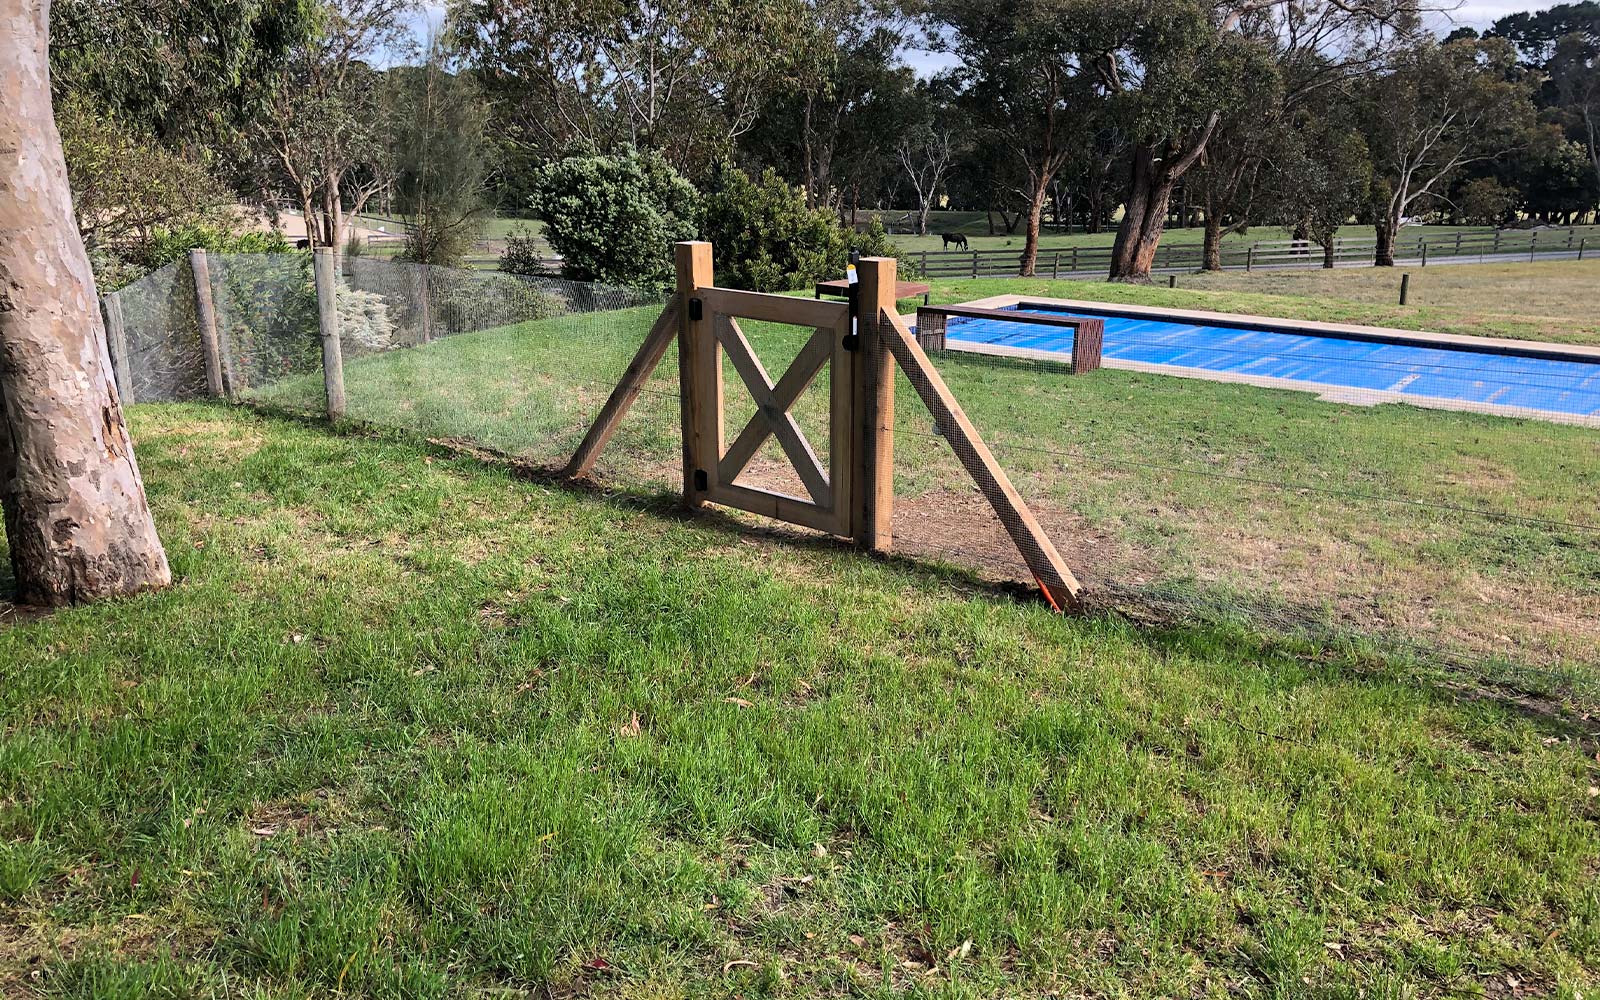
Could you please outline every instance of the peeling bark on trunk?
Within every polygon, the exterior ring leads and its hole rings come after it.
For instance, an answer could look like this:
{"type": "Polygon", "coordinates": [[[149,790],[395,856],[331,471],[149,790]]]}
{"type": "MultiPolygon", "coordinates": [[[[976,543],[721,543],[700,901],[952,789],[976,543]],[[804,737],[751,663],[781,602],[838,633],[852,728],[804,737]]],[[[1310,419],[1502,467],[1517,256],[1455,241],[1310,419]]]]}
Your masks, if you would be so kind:
{"type": "Polygon", "coordinates": [[[168,585],[171,576],[148,506],[114,384],[90,266],[75,224],[60,141],[52,116],[47,55],[49,0],[0,0],[0,495],[20,602],[54,606],[168,585]]]}

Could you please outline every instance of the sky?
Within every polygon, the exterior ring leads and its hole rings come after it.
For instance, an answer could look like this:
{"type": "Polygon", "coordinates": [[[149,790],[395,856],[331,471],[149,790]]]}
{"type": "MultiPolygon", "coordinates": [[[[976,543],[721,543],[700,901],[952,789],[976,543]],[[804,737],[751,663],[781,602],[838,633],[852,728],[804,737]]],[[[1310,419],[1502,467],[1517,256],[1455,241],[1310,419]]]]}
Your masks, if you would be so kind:
{"type": "MultiPolygon", "coordinates": [[[[1503,16],[1520,11],[1544,9],[1553,5],[1553,1],[1548,3],[1531,3],[1527,0],[1462,0],[1458,9],[1442,19],[1438,27],[1441,34],[1446,33],[1455,25],[1467,25],[1481,30],[1503,16]]],[[[909,50],[906,55],[908,61],[920,75],[928,76],[952,65],[953,61],[949,56],[909,50]]],[[[425,40],[431,30],[436,30],[443,18],[444,3],[425,3],[415,20],[413,30],[419,41],[425,40]]]]}

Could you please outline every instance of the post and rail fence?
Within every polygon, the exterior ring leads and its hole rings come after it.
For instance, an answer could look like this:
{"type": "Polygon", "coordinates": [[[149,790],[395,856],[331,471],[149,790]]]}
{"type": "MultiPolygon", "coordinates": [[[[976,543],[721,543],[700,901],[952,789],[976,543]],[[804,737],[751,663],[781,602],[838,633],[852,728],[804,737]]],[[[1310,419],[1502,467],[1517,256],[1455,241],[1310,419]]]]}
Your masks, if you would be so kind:
{"type": "MultiPolygon", "coordinates": [[[[1560,231],[1506,230],[1404,239],[1395,243],[1394,254],[1397,262],[1437,263],[1443,260],[1506,262],[1586,258],[1587,238],[1575,228],[1560,231]]],[[[1020,274],[1021,249],[1017,247],[919,252],[906,255],[921,279],[1014,277],[1020,274]]],[[[1224,270],[1324,268],[1329,255],[1321,245],[1306,240],[1266,240],[1223,244],[1219,261],[1224,270]]],[[[1059,278],[1103,275],[1113,260],[1111,246],[1040,248],[1035,263],[1035,275],[1059,278]]],[[[1165,243],[1157,249],[1152,269],[1156,271],[1202,270],[1205,264],[1203,245],[1165,243]]],[[[1336,239],[1331,257],[1336,267],[1373,266],[1378,245],[1374,239],[1336,239]]]]}

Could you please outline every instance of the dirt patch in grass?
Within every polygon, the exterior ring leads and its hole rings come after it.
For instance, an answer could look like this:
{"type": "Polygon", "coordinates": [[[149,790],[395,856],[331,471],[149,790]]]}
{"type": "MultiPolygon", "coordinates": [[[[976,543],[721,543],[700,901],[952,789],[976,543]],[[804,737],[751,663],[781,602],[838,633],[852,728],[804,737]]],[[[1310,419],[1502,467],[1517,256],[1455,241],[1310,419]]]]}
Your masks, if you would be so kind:
{"type": "Polygon", "coordinates": [[[242,824],[252,836],[263,838],[291,834],[304,837],[330,833],[336,830],[350,818],[337,799],[325,789],[290,798],[267,803],[256,803],[243,815],[242,824]]]}
{"type": "MultiPolygon", "coordinates": [[[[908,558],[951,563],[976,571],[985,581],[1031,583],[1033,578],[1001,521],[977,490],[938,490],[914,497],[896,497],[893,524],[895,553],[908,558]]],[[[1103,587],[1125,578],[1130,573],[1142,575],[1154,572],[1155,564],[1112,534],[1089,525],[1083,517],[1047,504],[1033,503],[1031,509],[1069,567],[1088,587],[1103,587]]]]}

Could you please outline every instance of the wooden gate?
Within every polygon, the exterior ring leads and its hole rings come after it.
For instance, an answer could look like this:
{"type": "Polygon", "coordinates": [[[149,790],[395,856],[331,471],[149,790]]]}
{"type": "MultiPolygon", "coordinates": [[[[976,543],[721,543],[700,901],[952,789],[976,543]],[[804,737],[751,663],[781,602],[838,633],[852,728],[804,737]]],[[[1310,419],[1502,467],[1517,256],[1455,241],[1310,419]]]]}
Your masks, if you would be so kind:
{"type": "Polygon", "coordinates": [[[885,554],[892,544],[895,365],[899,365],[979,490],[988,501],[1053,607],[1077,604],[1082,589],[894,307],[896,261],[871,257],[860,262],[861,278],[854,314],[850,303],[739,291],[714,286],[710,243],[676,244],[677,289],[564,471],[571,477],[584,477],[670,346],[677,341],[682,408],[684,501],[692,509],[715,503],[853,539],[862,547],[885,554]],[[803,345],[786,371],[774,382],[741,327],[740,319],[793,326],[803,345]],[[826,366],[830,382],[827,468],[790,411],[826,366]],[[801,496],[737,482],[768,438],[775,438],[807,495],[801,496]],[[757,408],[729,445],[725,419],[724,352],[757,408]]]}
{"type": "Polygon", "coordinates": [[[710,245],[699,243],[678,246],[681,340],[680,367],[685,435],[684,466],[685,497],[694,505],[709,502],[776,518],[842,536],[852,535],[856,357],[848,303],[721,289],[711,284],[710,245]],[[740,325],[741,319],[788,325],[805,341],[791,365],[774,382],[740,325]],[[825,468],[791,410],[826,367],[829,381],[828,458],[825,468]],[[807,495],[798,496],[738,481],[767,439],[775,438],[807,495]],[[724,375],[724,352],[746,390],[756,403],[755,413],[728,443],[724,375]]]}

